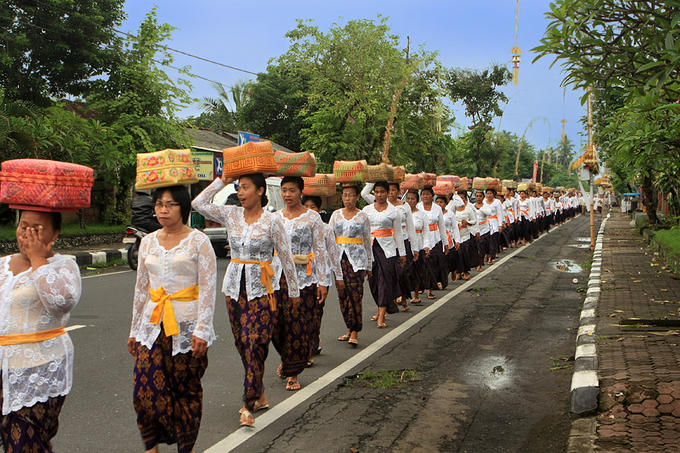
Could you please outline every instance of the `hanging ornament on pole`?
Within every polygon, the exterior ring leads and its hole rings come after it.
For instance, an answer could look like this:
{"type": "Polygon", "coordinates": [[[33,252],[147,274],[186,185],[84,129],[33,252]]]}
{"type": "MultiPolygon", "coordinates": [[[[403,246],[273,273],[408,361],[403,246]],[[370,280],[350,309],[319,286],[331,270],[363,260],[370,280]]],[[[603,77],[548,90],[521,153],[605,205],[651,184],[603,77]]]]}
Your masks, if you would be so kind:
{"type": "Polygon", "coordinates": [[[519,65],[521,58],[521,50],[518,44],[518,33],[519,11],[519,0],[516,0],[515,21],[515,46],[513,46],[511,50],[513,67],[513,85],[518,85],[518,79],[519,65]]]}

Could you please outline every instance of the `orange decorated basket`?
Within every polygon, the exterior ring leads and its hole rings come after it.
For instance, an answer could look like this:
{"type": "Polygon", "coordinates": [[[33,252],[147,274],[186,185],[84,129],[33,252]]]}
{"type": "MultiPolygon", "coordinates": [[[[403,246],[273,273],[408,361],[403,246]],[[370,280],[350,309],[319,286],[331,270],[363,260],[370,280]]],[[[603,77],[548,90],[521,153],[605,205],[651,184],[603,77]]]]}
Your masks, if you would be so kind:
{"type": "Polygon", "coordinates": [[[312,196],[329,197],[336,194],[336,179],[334,175],[330,174],[317,174],[313,177],[307,177],[303,178],[304,184],[303,194],[312,196]]]}
{"type": "Polygon", "coordinates": [[[71,163],[39,159],[17,159],[3,162],[1,166],[0,177],[0,202],[9,204],[10,208],[52,212],[72,212],[90,206],[91,191],[94,181],[94,169],[85,166],[71,163]]]}
{"type": "Polygon", "coordinates": [[[314,154],[307,152],[300,152],[292,153],[281,151],[276,151],[274,154],[274,159],[277,166],[277,175],[282,176],[293,176],[310,177],[315,175],[316,171],[316,160],[314,154]]]}
{"type": "Polygon", "coordinates": [[[230,177],[238,177],[242,175],[255,173],[272,174],[276,174],[278,169],[274,157],[274,152],[270,141],[262,141],[258,142],[248,142],[239,146],[223,149],[223,175],[230,177]]]}

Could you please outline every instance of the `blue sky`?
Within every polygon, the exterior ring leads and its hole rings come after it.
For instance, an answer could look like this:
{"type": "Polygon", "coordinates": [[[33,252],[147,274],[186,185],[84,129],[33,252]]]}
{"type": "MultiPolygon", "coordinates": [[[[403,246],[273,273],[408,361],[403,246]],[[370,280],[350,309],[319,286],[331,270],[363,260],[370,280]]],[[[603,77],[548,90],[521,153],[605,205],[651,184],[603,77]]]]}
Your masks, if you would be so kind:
{"type": "MultiPolygon", "coordinates": [[[[160,20],[176,27],[169,45],[177,49],[255,72],[265,71],[268,61],[286,51],[289,43],[283,34],[295,27],[297,18],[311,19],[325,32],[334,22],[341,23],[354,19],[375,19],[379,15],[388,16],[391,30],[404,39],[410,35],[412,45],[423,44],[429,51],[438,51],[440,61],[447,67],[482,69],[493,63],[504,63],[511,69],[510,50],[515,43],[515,0],[313,0],[156,0],[127,0],[125,8],[128,17],[122,28],[126,31],[134,31],[149,10],[155,6],[160,20]]],[[[509,100],[499,127],[521,136],[526,131],[526,138],[539,149],[556,145],[561,135],[561,119],[567,119],[566,134],[578,146],[583,140],[582,127],[579,121],[586,109],[580,103],[581,93],[560,87],[562,76],[558,65],[549,70],[551,59],[546,57],[533,64],[530,49],[538,45],[548,23],[544,15],[550,5],[548,0],[520,0],[518,43],[523,52],[518,85],[505,88],[509,100]]],[[[256,77],[176,54],[176,66],[190,65],[193,73],[221,82],[226,86],[256,77]]],[[[198,99],[216,95],[211,83],[194,78],[192,95],[198,99]]],[[[454,112],[458,127],[469,125],[462,108],[455,106],[454,112]]],[[[200,106],[196,103],[181,114],[188,115],[200,113],[200,106]]],[[[171,69],[166,70],[171,76],[177,74],[171,69]]],[[[496,118],[494,128],[500,124],[496,118]]]]}

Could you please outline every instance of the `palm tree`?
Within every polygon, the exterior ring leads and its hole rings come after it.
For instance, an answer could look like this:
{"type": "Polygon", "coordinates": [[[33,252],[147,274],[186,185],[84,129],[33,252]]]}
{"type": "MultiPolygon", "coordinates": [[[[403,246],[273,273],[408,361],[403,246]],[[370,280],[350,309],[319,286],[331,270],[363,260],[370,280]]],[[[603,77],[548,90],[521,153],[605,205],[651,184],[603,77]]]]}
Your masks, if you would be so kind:
{"type": "Polygon", "coordinates": [[[574,146],[568,137],[564,136],[564,137],[560,142],[557,151],[556,163],[560,164],[566,168],[568,168],[570,164],[573,159],[573,150],[574,146]]]}
{"type": "Polygon", "coordinates": [[[217,131],[234,132],[247,128],[243,116],[243,109],[249,100],[251,84],[250,82],[239,82],[229,87],[229,91],[220,83],[215,83],[214,86],[218,95],[216,98],[204,98],[203,107],[210,117],[209,126],[212,129],[217,131]]]}

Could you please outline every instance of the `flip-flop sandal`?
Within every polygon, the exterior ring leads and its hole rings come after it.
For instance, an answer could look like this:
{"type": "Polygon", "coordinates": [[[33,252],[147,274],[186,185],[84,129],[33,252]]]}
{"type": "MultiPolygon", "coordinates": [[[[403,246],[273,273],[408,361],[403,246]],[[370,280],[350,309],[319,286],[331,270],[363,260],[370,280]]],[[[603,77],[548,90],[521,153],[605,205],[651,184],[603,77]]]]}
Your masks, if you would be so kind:
{"type": "Polygon", "coordinates": [[[412,306],[413,304],[417,305],[422,303],[422,300],[418,299],[412,299],[411,302],[412,306]]]}
{"type": "Polygon", "coordinates": [[[408,306],[403,306],[402,308],[402,312],[406,312],[410,310],[410,307],[408,306]]]}
{"type": "Polygon", "coordinates": [[[338,338],[338,341],[348,341],[350,339],[350,335],[348,334],[344,334],[338,338]]]}
{"type": "Polygon", "coordinates": [[[257,401],[256,400],[253,406],[253,412],[256,412],[268,409],[270,407],[268,403],[261,404],[257,401]]]}
{"type": "Polygon", "coordinates": [[[373,321],[377,321],[378,317],[378,315],[375,315],[371,317],[370,320],[373,321]]]}
{"type": "Polygon", "coordinates": [[[243,409],[240,413],[240,426],[251,427],[253,427],[255,420],[251,412],[245,409],[243,409]]]}
{"type": "Polygon", "coordinates": [[[377,327],[381,329],[383,329],[387,328],[387,325],[385,324],[378,324],[377,327]]]}
{"type": "Polygon", "coordinates": [[[301,386],[300,386],[299,382],[295,381],[288,381],[286,384],[286,390],[289,391],[295,391],[300,390],[301,386]]]}
{"type": "Polygon", "coordinates": [[[432,294],[428,294],[427,296],[428,297],[426,298],[431,300],[436,299],[436,296],[432,294]]]}
{"type": "Polygon", "coordinates": [[[358,341],[359,340],[350,338],[347,343],[356,348],[358,345],[358,341]]]}

